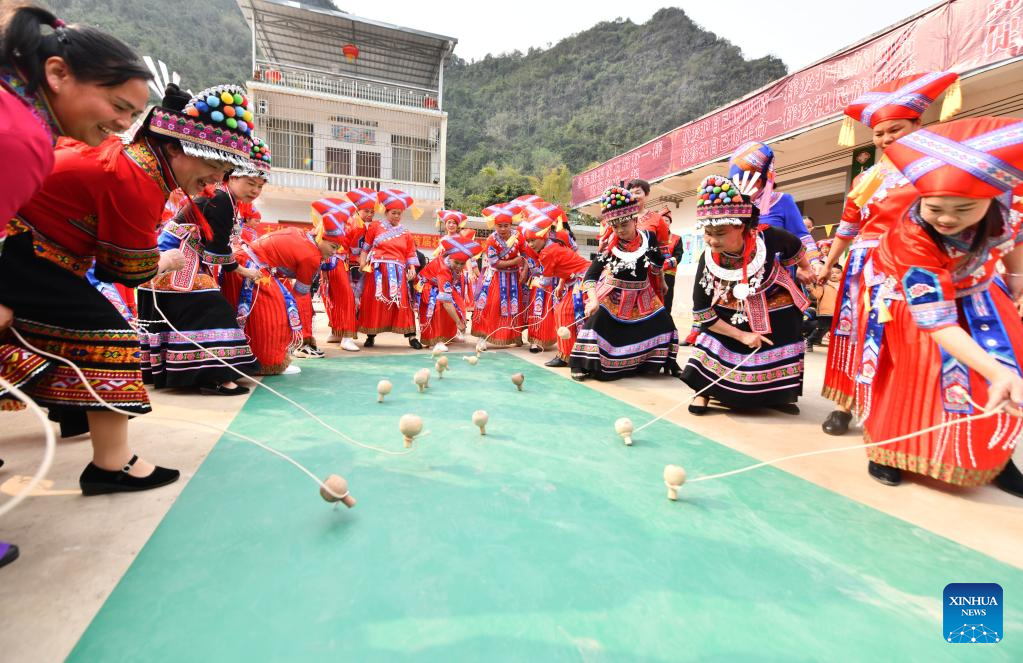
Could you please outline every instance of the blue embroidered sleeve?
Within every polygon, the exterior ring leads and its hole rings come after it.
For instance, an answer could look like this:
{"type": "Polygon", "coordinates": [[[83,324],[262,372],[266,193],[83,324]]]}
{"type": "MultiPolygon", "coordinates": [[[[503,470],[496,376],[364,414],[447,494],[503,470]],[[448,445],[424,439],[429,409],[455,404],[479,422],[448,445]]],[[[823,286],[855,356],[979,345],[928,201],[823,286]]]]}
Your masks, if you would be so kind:
{"type": "Polygon", "coordinates": [[[958,312],[954,301],[945,298],[939,275],[932,271],[918,267],[911,267],[905,274],[902,280],[903,291],[912,316],[919,328],[928,331],[936,330],[958,324],[958,312]]]}
{"type": "Polygon", "coordinates": [[[304,295],[309,293],[311,289],[311,284],[306,284],[296,280],[294,284],[294,292],[298,295],[304,295]]]}

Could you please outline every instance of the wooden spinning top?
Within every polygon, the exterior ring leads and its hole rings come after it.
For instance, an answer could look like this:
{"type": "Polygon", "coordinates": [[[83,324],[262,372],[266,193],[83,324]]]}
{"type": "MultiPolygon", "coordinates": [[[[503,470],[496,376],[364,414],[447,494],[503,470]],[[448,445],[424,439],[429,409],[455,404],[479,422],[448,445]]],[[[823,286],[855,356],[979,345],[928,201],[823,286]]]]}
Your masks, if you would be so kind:
{"type": "Polygon", "coordinates": [[[424,393],[428,385],[430,374],[429,369],[424,368],[417,371],[414,375],[413,382],[418,388],[420,393],[424,393]]]}
{"type": "Polygon", "coordinates": [[[489,419],[488,413],[483,410],[475,410],[472,415],[472,421],[480,430],[480,435],[486,435],[485,427],[489,419]]]}
{"type": "Polygon", "coordinates": [[[665,466],[663,474],[664,483],[667,487],[667,496],[669,500],[677,500],[679,490],[686,480],[686,472],[683,467],[669,464],[665,466]]]}
{"type": "Polygon", "coordinates": [[[568,327],[564,326],[560,326],[557,330],[557,336],[561,339],[566,340],[571,337],[571,333],[568,327]]]}
{"type": "Polygon", "coordinates": [[[479,360],[477,356],[466,356],[462,358],[471,365],[476,366],[479,360]]]}
{"type": "Polygon", "coordinates": [[[487,351],[488,347],[485,339],[481,339],[476,345],[476,349],[475,347],[477,357],[483,352],[487,351]]]}
{"type": "Polygon", "coordinates": [[[439,356],[435,364],[435,367],[438,373],[440,379],[442,379],[444,371],[448,370],[449,364],[448,357],[444,356],[439,356]]]}
{"type": "Polygon", "coordinates": [[[346,507],[351,508],[355,506],[357,502],[350,494],[347,482],[343,477],[334,474],[330,474],[323,482],[319,491],[322,498],[329,503],[333,503],[342,502],[346,507]]]}
{"type": "Polygon", "coordinates": [[[524,375],[521,373],[516,373],[511,376],[511,380],[516,387],[519,392],[523,391],[524,375]]]}
{"type": "Polygon", "coordinates": [[[432,351],[432,355],[436,357],[437,356],[447,352],[448,348],[443,342],[439,342],[433,346],[432,351]]]}
{"type": "Polygon", "coordinates": [[[626,446],[630,446],[633,444],[632,435],[634,428],[633,422],[628,417],[622,417],[615,421],[614,426],[616,433],[621,436],[626,446]]]}
{"type": "Polygon", "coordinates": [[[391,393],[393,386],[389,380],[384,379],[379,381],[377,386],[378,398],[378,403],[382,403],[385,396],[391,393]]]}
{"type": "Polygon", "coordinates": [[[404,414],[399,421],[399,429],[404,438],[404,447],[411,448],[415,437],[422,431],[423,425],[422,419],[418,415],[410,414],[404,414]]]}

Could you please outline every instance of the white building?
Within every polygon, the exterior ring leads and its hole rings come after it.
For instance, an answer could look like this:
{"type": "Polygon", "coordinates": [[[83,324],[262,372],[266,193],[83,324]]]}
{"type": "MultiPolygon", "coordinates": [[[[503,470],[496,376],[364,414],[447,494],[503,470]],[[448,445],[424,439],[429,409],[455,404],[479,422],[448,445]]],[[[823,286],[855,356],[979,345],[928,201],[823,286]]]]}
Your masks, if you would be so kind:
{"type": "Polygon", "coordinates": [[[309,222],[311,201],[359,187],[396,188],[410,194],[425,213],[418,221],[408,220],[406,226],[421,232],[433,231],[433,213],[443,206],[445,186],[445,156],[447,115],[443,110],[443,69],[456,44],[455,39],[365,19],[332,8],[323,0],[301,3],[288,0],[236,0],[251,28],[253,69],[248,88],[257,117],[255,133],[269,143],[273,160],[273,174],[257,204],[265,222],[309,222]]]}

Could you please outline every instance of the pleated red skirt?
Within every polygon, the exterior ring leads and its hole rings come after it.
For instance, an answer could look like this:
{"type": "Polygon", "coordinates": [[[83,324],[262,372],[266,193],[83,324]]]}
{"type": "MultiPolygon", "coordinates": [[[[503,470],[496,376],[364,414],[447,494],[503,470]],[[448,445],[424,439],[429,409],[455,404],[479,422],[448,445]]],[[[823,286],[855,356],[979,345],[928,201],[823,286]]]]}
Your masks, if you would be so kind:
{"type": "MultiPolygon", "coordinates": [[[[970,415],[946,412],[942,398],[942,357],[938,344],[915,324],[905,302],[893,301],[889,306],[893,319],[885,325],[874,384],[857,396],[857,405],[867,413],[864,423],[866,442],[883,441],[942,423],[959,421],[970,415]]],[[[986,484],[999,474],[1011,457],[1018,437],[1023,433],[1023,419],[1004,414],[984,419],[951,425],[938,431],[916,435],[904,441],[866,449],[868,457],[875,462],[931,477],[954,485],[971,486],[986,484]]],[[[991,287],[992,298],[1017,358],[1023,357],[1023,324],[1010,298],[996,287],[991,287]]],[[[988,397],[987,381],[971,369],[969,379],[972,399],[984,407],[988,397]]]]}
{"type": "MultiPolygon", "coordinates": [[[[259,362],[261,375],[276,375],[282,373],[290,363],[289,349],[295,340],[293,332],[288,321],[284,296],[275,282],[254,285],[251,311],[242,328],[248,338],[250,348],[259,362]]],[[[236,272],[229,272],[223,277],[222,293],[236,309],[243,280],[236,272]]]]}
{"type": "Polygon", "coordinates": [[[409,287],[403,272],[397,282],[396,292],[392,293],[390,284],[385,271],[381,280],[381,287],[385,301],[378,300],[375,274],[371,271],[363,274],[363,290],[360,306],[358,331],[370,335],[389,332],[404,335],[416,333],[415,315],[409,294],[409,287]],[[391,301],[393,293],[397,295],[397,304],[391,301]]]}
{"type": "Polygon", "coordinates": [[[553,300],[553,296],[550,288],[533,287],[530,292],[527,302],[528,328],[528,343],[541,346],[545,351],[556,346],[558,341],[557,332],[558,325],[554,313],[555,306],[553,300]]]}
{"type": "Polygon", "coordinates": [[[321,287],[320,292],[327,316],[332,336],[340,338],[350,337],[355,339],[358,329],[358,323],[356,311],[356,302],[347,265],[343,263],[339,263],[334,269],[321,274],[321,287]]]}
{"type": "Polygon", "coordinates": [[[501,271],[493,270],[493,274],[487,283],[487,274],[483,275],[478,284],[478,293],[477,306],[482,301],[483,305],[476,308],[473,319],[472,335],[476,337],[486,339],[488,344],[501,347],[522,345],[522,333],[528,322],[524,289],[518,285],[518,270],[501,271]]]}

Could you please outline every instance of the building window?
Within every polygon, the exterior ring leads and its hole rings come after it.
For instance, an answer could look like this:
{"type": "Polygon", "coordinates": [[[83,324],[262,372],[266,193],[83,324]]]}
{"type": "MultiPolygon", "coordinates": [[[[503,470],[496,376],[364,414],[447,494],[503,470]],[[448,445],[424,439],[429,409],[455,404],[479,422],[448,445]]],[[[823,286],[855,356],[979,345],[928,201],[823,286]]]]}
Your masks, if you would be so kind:
{"type": "Polygon", "coordinates": [[[381,153],[373,152],[356,151],[356,177],[361,178],[370,178],[381,179],[381,153]]]}
{"type": "Polygon", "coordinates": [[[266,118],[266,125],[274,167],[299,170],[313,170],[313,124],[285,119],[277,118],[266,118]]]}
{"type": "Polygon", "coordinates": [[[351,175],[351,160],[352,154],[352,150],[332,147],[326,147],[326,173],[334,175],[351,175]]]}
{"type": "Polygon", "coordinates": [[[391,139],[392,151],[392,179],[403,181],[428,183],[432,181],[431,167],[432,145],[431,140],[407,136],[393,135],[391,139]]]}

